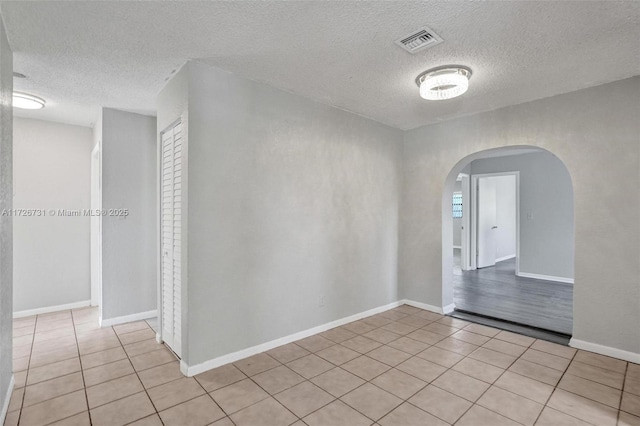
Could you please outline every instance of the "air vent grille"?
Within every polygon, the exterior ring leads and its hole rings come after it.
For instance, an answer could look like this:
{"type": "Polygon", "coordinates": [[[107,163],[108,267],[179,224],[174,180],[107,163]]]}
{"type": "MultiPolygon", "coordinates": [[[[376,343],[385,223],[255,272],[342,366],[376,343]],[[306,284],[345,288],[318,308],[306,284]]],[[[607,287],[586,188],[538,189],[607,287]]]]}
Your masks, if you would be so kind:
{"type": "Polygon", "coordinates": [[[395,41],[395,43],[407,51],[413,54],[428,47],[434,46],[444,41],[441,37],[434,33],[431,29],[425,27],[421,29],[405,36],[395,41]]]}

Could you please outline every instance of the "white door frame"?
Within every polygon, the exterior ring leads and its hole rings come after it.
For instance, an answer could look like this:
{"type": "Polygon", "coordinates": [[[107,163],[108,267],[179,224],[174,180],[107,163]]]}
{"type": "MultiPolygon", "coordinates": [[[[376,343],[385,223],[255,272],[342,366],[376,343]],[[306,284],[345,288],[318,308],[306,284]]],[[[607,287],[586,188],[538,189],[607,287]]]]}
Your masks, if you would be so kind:
{"type": "Polygon", "coordinates": [[[518,276],[520,272],[519,266],[520,260],[520,175],[519,171],[512,171],[508,172],[501,172],[478,174],[471,175],[471,207],[470,236],[471,243],[470,269],[477,269],[477,247],[478,195],[478,179],[484,177],[515,176],[516,182],[515,186],[516,188],[516,270],[515,272],[518,276]]]}
{"type": "Polygon", "coordinates": [[[469,197],[470,187],[470,176],[465,173],[460,173],[461,180],[462,202],[462,221],[461,244],[461,269],[466,271],[471,269],[470,254],[470,227],[471,221],[469,197]]]}
{"type": "Polygon", "coordinates": [[[157,292],[157,322],[156,341],[163,344],[162,334],[163,320],[162,277],[162,136],[166,129],[157,134],[156,167],[157,165],[156,176],[156,238],[156,250],[157,292]]]}
{"type": "Polygon", "coordinates": [[[91,248],[90,252],[91,264],[91,284],[90,288],[91,302],[91,306],[99,306],[99,316],[101,319],[102,313],[102,216],[95,213],[102,208],[102,170],[101,141],[99,140],[92,151],[91,156],[91,208],[92,212],[91,221],[91,248]]]}
{"type": "MultiPolygon", "coordinates": [[[[156,174],[157,180],[157,201],[156,205],[157,223],[156,235],[157,239],[157,277],[158,329],[156,336],[156,341],[162,344],[165,340],[163,334],[164,327],[163,322],[163,311],[164,305],[162,295],[162,263],[163,259],[162,242],[162,153],[162,140],[164,133],[174,128],[178,123],[182,123],[182,181],[181,214],[181,263],[181,305],[180,309],[181,321],[181,327],[180,356],[181,360],[187,358],[188,348],[188,321],[187,316],[188,284],[188,168],[188,127],[183,115],[157,134],[157,170],[156,174]]],[[[180,366],[182,373],[187,375],[186,365],[182,360],[180,366]]]]}

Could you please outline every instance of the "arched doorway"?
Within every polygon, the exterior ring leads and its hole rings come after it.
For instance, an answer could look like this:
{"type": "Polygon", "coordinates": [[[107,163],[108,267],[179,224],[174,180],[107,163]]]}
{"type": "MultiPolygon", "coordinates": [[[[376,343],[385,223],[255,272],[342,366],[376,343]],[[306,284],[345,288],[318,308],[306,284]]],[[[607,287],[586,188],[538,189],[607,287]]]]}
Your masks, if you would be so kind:
{"type": "Polygon", "coordinates": [[[573,188],[568,170],[562,161],[549,151],[534,146],[515,146],[480,151],[462,158],[452,169],[445,182],[442,204],[442,263],[443,299],[446,311],[459,310],[570,335],[572,331],[573,276],[574,260],[573,188]],[[513,197],[514,211],[512,215],[506,212],[507,201],[501,203],[491,187],[501,180],[507,181],[510,176],[514,179],[517,194],[513,197]],[[504,225],[510,216],[513,221],[513,230],[506,231],[504,225]],[[454,252],[454,239],[462,245],[460,252],[454,252]],[[462,229],[461,236],[456,235],[454,224],[462,229]],[[456,205],[462,198],[467,199],[464,207],[456,205]],[[462,191],[467,197],[452,197],[462,191]],[[515,238],[513,246],[509,248],[509,238],[515,238]],[[487,205],[493,205],[493,216],[487,205]]]}

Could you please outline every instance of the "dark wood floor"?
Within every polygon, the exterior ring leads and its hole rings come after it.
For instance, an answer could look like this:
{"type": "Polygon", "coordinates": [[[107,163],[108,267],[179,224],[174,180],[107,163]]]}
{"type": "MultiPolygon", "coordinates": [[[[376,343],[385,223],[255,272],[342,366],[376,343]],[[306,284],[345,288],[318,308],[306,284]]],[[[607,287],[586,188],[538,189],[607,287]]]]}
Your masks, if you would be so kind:
{"type": "Polygon", "coordinates": [[[484,268],[473,271],[461,271],[459,265],[460,250],[454,250],[454,303],[458,309],[570,335],[572,331],[573,285],[568,284],[515,276],[515,259],[499,262],[494,267],[484,268]]]}

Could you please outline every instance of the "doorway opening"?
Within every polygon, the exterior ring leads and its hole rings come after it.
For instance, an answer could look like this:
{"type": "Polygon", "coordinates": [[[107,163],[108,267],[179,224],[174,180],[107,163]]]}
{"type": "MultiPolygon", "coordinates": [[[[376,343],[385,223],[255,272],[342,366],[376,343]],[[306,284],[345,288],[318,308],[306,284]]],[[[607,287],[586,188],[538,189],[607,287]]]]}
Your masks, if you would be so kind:
{"type": "Polygon", "coordinates": [[[563,163],[549,151],[533,147],[511,147],[479,152],[462,159],[452,170],[445,184],[443,199],[443,226],[450,226],[451,237],[443,239],[443,295],[451,295],[450,310],[471,313],[571,336],[573,325],[573,190],[569,174],[563,163]]]}

